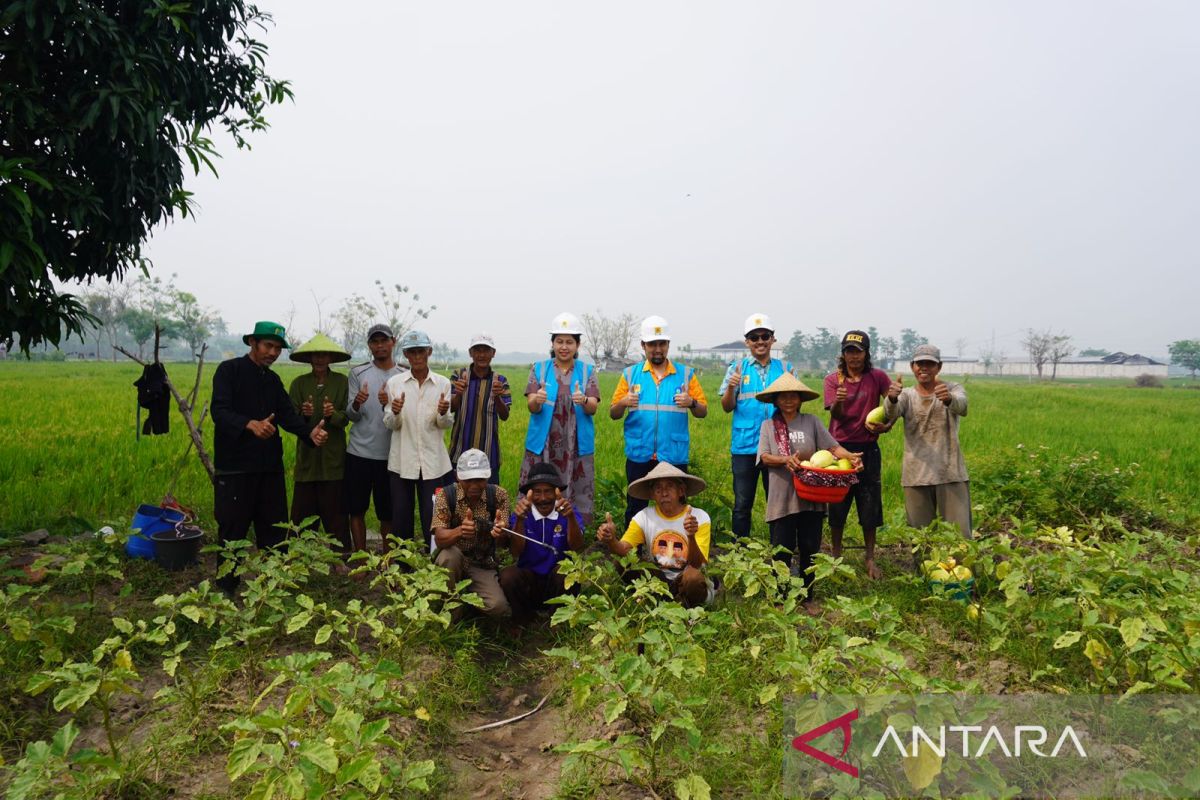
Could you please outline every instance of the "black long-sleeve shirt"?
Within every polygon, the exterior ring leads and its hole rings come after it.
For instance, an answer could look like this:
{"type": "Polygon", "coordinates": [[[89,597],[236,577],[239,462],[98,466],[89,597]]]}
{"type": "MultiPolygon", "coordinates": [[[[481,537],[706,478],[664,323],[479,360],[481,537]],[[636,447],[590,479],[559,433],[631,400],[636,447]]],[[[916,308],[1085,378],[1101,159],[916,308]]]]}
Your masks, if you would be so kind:
{"type": "Polygon", "coordinates": [[[214,466],[218,473],[253,472],[283,472],[282,439],[278,434],[263,441],[245,427],[252,420],[262,420],[275,413],[273,424],[297,436],[303,444],[310,444],[309,436],[313,427],[296,412],[280,378],[268,368],[258,366],[247,356],[224,361],[217,368],[213,376],[212,415],[215,424],[214,443],[214,466]]]}

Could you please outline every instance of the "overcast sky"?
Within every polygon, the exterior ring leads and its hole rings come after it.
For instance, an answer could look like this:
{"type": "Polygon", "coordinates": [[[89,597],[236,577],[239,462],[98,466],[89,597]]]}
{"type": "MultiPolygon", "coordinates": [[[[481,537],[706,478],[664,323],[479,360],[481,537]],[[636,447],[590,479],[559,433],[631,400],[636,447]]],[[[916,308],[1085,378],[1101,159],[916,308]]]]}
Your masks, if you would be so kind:
{"type": "Polygon", "coordinates": [[[296,103],[270,109],[271,127],[247,153],[224,147],[220,181],[204,175],[192,182],[200,214],[157,231],[148,251],[157,268],[219,310],[236,332],[257,320],[286,318],[293,302],[302,333],[316,325],[315,292],[327,316],[352,292],[370,292],[375,278],[407,284],[438,308],[425,324],[431,336],[462,348],[477,329],[491,331],[501,351],[543,349],[551,316],[562,310],[661,314],[671,322],[675,343],[708,346],[740,337],[743,318],[757,311],[773,315],[782,341],[793,329],[876,327],[887,335],[912,326],[951,353],[964,336],[969,354],[992,337],[1012,356],[1027,326],[1067,331],[1079,345],[1164,354],[1169,341],[1200,336],[1195,303],[1200,283],[1200,3],[1192,2],[669,2],[325,2],[265,0],[276,25],[266,36],[272,74],[293,81],[296,103]]]}

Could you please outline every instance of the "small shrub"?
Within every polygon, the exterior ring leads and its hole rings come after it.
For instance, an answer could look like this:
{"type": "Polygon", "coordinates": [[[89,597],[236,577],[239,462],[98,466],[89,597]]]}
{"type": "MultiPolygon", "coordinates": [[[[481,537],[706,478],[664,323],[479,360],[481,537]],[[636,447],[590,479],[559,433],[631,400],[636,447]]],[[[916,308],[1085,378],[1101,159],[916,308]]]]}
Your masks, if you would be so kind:
{"type": "Polygon", "coordinates": [[[1156,388],[1160,389],[1165,387],[1162,380],[1156,376],[1147,373],[1143,373],[1135,378],[1134,384],[1135,388],[1156,388]]]}

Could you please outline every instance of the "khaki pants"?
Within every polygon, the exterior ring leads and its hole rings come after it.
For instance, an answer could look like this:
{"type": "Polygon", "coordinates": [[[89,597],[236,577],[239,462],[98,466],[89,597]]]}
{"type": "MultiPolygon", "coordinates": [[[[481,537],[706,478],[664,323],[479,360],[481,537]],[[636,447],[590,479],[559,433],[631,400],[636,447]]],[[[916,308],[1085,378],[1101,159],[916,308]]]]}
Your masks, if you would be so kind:
{"type": "Polygon", "coordinates": [[[937,517],[956,525],[965,538],[972,538],[971,508],[969,482],[959,482],[922,486],[903,486],[907,521],[909,526],[916,528],[923,528],[928,525],[937,517]]]}
{"type": "MultiPolygon", "coordinates": [[[[476,566],[470,563],[456,545],[444,549],[438,548],[434,563],[447,569],[450,574],[450,582],[456,583],[464,579],[470,579],[469,590],[477,594],[484,602],[483,612],[492,617],[511,617],[511,609],[500,583],[496,569],[476,566]]],[[[456,619],[461,616],[462,609],[458,609],[455,614],[456,619]]]]}

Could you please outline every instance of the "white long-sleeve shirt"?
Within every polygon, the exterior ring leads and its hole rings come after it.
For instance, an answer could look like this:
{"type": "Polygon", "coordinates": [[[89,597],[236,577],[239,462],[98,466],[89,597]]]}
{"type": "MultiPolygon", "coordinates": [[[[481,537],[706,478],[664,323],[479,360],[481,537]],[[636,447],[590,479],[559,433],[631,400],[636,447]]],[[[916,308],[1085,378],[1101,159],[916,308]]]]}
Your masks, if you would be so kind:
{"type": "Polygon", "coordinates": [[[444,431],[452,427],[454,416],[449,410],[443,415],[438,414],[438,405],[440,396],[450,401],[452,386],[447,378],[431,371],[422,383],[409,371],[388,379],[387,386],[389,402],[384,410],[383,425],[393,432],[388,457],[388,469],[403,478],[430,480],[440,477],[452,469],[444,438],[444,431]],[[391,404],[402,392],[405,398],[403,407],[398,415],[392,412],[391,404]]]}

